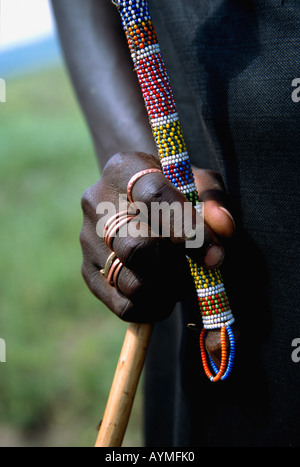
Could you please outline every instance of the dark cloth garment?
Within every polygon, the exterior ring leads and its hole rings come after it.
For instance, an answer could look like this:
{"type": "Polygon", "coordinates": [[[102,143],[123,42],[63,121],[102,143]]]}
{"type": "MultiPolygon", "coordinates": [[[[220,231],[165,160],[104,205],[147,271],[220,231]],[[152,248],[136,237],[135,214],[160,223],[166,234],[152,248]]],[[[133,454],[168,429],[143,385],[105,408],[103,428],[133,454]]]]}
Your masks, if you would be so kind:
{"type": "Polygon", "coordinates": [[[149,4],[174,92],[181,121],[192,162],[199,167],[215,169],[222,174],[231,200],[231,207],[237,223],[237,232],[234,238],[225,242],[226,259],[221,269],[240,335],[234,372],[226,382],[211,383],[204,374],[200,358],[198,334],[187,329],[186,322],[195,322],[199,314],[192,291],[190,303],[176,310],[169,320],[156,325],[147,360],[145,383],[146,405],[146,445],[155,446],[300,446],[300,364],[292,359],[292,341],[300,336],[299,293],[299,202],[300,102],[294,102],[292,81],[300,76],[300,2],[296,0],[158,0],[150,0],[149,4]]]}

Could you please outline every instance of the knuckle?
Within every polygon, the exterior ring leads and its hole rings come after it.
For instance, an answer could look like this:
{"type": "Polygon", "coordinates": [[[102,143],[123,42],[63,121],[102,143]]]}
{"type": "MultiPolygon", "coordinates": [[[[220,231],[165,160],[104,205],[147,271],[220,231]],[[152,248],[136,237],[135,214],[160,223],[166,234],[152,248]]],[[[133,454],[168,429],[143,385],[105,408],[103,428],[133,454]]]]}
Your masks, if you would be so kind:
{"type": "Polygon", "coordinates": [[[222,182],[223,184],[223,180],[222,177],[220,173],[216,171],[211,169],[207,169],[207,172],[212,179],[214,178],[217,182],[221,184],[222,182]]]}
{"type": "Polygon", "coordinates": [[[138,185],[136,192],[136,198],[140,201],[145,202],[147,206],[151,203],[167,203],[170,205],[175,202],[179,202],[181,206],[186,200],[185,196],[177,190],[177,188],[173,185],[161,174],[151,174],[143,179],[143,182],[138,185]]]}
{"type": "Polygon", "coordinates": [[[87,228],[83,227],[80,233],[79,239],[82,252],[83,256],[88,259],[89,258],[94,256],[94,252],[96,251],[99,246],[100,242],[96,243],[97,238],[95,239],[89,234],[87,228]]]}
{"type": "Polygon", "coordinates": [[[150,154],[136,151],[131,152],[120,152],[116,153],[108,160],[103,169],[102,173],[102,177],[111,181],[116,181],[121,175],[124,179],[124,169],[131,175],[139,171],[147,168],[154,167],[160,168],[160,165],[156,157],[150,154]]]}
{"type": "Polygon", "coordinates": [[[87,237],[86,235],[84,226],[83,226],[80,232],[79,239],[79,240],[82,250],[84,250],[87,245],[88,241],[87,243],[87,237]]]}
{"type": "Polygon", "coordinates": [[[165,179],[159,176],[153,174],[153,175],[146,178],[145,178],[143,186],[143,193],[140,195],[153,201],[161,201],[166,198],[168,194],[169,188],[166,183],[165,179]]]}
{"type": "Polygon", "coordinates": [[[85,190],[81,198],[81,208],[84,214],[85,215],[90,216],[91,214],[95,215],[97,205],[99,201],[99,187],[101,183],[101,178],[99,181],[90,187],[85,190]]]}
{"type": "Polygon", "coordinates": [[[222,177],[220,173],[214,170],[210,169],[207,169],[203,171],[204,177],[205,178],[209,180],[210,184],[210,188],[211,190],[224,191],[225,189],[224,182],[222,177]]]}
{"type": "Polygon", "coordinates": [[[122,152],[118,152],[113,155],[106,163],[104,167],[102,172],[102,176],[104,179],[113,181],[118,178],[123,170],[124,172],[124,167],[128,167],[134,163],[134,155],[137,153],[122,152]]]}
{"type": "Polygon", "coordinates": [[[119,283],[119,287],[123,295],[130,299],[131,297],[132,299],[140,289],[142,284],[141,279],[135,275],[135,274],[128,270],[126,271],[121,271],[118,283],[119,283]]]}
{"type": "Polygon", "coordinates": [[[156,244],[155,239],[152,240],[150,236],[140,237],[136,238],[128,236],[119,240],[118,236],[114,241],[114,249],[117,255],[125,266],[130,269],[136,269],[141,262],[144,266],[146,259],[149,260],[149,257],[152,252],[154,253],[156,248],[156,244]]]}
{"type": "Polygon", "coordinates": [[[81,206],[83,211],[85,211],[88,206],[90,205],[91,199],[91,186],[84,191],[84,192],[81,198],[81,206]]]}
{"type": "Polygon", "coordinates": [[[123,159],[124,159],[126,153],[121,152],[117,152],[119,153],[116,153],[112,156],[110,158],[106,163],[103,169],[102,173],[104,177],[108,175],[107,174],[114,171],[116,167],[120,167],[118,166],[123,163],[123,159]]]}

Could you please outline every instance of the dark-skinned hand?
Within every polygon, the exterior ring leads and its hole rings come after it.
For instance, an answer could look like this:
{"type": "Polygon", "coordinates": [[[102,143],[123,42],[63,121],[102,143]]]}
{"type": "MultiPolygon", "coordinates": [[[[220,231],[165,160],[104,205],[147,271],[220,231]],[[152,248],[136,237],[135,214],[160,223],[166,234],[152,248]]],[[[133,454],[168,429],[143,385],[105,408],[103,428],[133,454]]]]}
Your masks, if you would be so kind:
{"type": "MultiPolygon", "coordinates": [[[[180,237],[171,224],[170,237],[152,236],[150,226],[146,222],[140,225],[140,231],[146,234],[136,238],[129,236],[116,236],[111,247],[123,264],[118,279],[117,288],[109,284],[100,273],[111,251],[95,228],[102,216],[97,213],[97,206],[102,202],[109,202],[115,205],[118,213],[119,195],[126,194],[128,182],[135,173],[148,168],[160,168],[158,159],[150,154],[133,152],[131,153],[119,153],[113,156],[104,167],[100,180],[94,185],[86,190],[82,198],[82,206],[84,218],[80,238],[83,256],[82,271],[84,279],[92,293],[99,299],[113,312],[123,320],[130,322],[153,322],[165,319],[170,315],[176,302],[184,299],[186,292],[190,289],[187,285],[191,278],[186,259],[187,254],[196,262],[206,267],[216,267],[223,261],[224,253],[220,239],[232,235],[235,228],[233,219],[228,210],[225,190],[220,176],[215,172],[193,168],[197,188],[200,200],[204,203],[204,241],[202,247],[186,249],[186,241],[188,237],[187,229],[182,228],[182,234],[180,237]]],[[[180,203],[182,205],[188,201],[161,173],[152,173],[143,176],[134,184],[132,192],[133,202],[144,202],[149,208],[152,202],[180,203]]],[[[214,352],[218,346],[218,337],[210,340],[214,352]]],[[[193,227],[198,222],[196,210],[191,210],[194,212],[193,227]]]]}

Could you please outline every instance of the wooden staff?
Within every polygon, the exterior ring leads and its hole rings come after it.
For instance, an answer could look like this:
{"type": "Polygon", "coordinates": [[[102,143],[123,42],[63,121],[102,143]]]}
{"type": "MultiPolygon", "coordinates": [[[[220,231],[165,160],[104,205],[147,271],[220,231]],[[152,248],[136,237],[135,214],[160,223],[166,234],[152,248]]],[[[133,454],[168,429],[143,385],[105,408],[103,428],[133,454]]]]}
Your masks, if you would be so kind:
{"type": "Polygon", "coordinates": [[[131,323],[128,327],[113,380],[103,419],[101,423],[95,447],[121,447],[128,423],[136,391],[143,367],[152,330],[152,325],[131,323]]]}

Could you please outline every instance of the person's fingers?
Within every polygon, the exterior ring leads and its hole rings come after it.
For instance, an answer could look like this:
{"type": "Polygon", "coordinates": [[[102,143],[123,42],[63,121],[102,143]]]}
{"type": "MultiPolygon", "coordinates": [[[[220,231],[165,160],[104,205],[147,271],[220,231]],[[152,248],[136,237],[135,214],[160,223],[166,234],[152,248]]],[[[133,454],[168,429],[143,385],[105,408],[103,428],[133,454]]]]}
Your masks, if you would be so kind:
{"type": "MultiPolygon", "coordinates": [[[[155,235],[162,235],[167,237],[175,244],[185,244],[188,256],[207,267],[214,267],[222,263],[224,252],[220,241],[209,224],[203,226],[203,219],[181,193],[161,173],[150,173],[138,179],[132,187],[132,198],[138,206],[142,204],[146,206],[147,212],[145,221],[151,224],[155,231],[155,235]]],[[[129,180],[138,172],[150,168],[160,168],[159,161],[153,155],[135,152],[133,153],[119,153],[113,156],[106,165],[103,171],[101,181],[101,190],[98,182],[86,192],[83,198],[83,208],[95,222],[96,208],[101,198],[116,204],[118,195],[126,193],[129,180]]],[[[213,184],[210,177],[209,182],[204,184],[206,194],[213,184]]],[[[207,210],[209,215],[211,210],[207,210]]]]}
{"type": "Polygon", "coordinates": [[[109,202],[117,214],[118,197],[126,193],[129,180],[138,172],[153,168],[159,169],[159,161],[153,156],[142,153],[121,153],[112,157],[104,169],[101,180],[85,192],[82,198],[82,207],[84,214],[84,221],[80,238],[83,254],[82,274],[92,293],[117,315],[126,321],[153,322],[167,317],[172,310],[175,302],[181,298],[186,288],[185,278],[190,277],[187,271],[186,255],[207,267],[215,267],[222,261],[224,254],[218,235],[229,235],[233,225],[230,214],[226,212],[226,200],[221,182],[211,171],[196,171],[196,180],[201,199],[205,204],[205,220],[207,225],[203,226],[203,243],[197,248],[186,248],[189,241],[199,220],[199,215],[183,194],[168,181],[161,172],[149,173],[137,179],[132,187],[131,193],[135,206],[141,203],[146,206],[147,212],[143,218],[138,211],[127,222],[126,211],[121,222],[129,229],[129,234],[121,235],[121,229],[112,229],[116,234],[107,245],[103,238],[103,224],[100,230],[95,229],[99,219],[98,207],[102,200],[109,202]],[[111,283],[99,273],[113,249],[119,262],[118,274],[111,283]],[[187,229],[185,213],[186,205],[190,208],[190,223],[187,229]],[[130,235],[130,228],[134,228],[137,235],[130,235]],[[157,211],[153,210],[155,204],[157,211]]]}
{"type": "Polygon", "coordinates": [[[145,203],[151,211],[151,225],[153,225],[153,219],[156,215],[156,230],[164,236],[169,238],[172,243],[185,245],[186,249],[186,254],[198,263],[202,263],[208,267],[214,267],[218,265],[222,262],[224,255],[223,247],[214,232],[209,225],[205,225],[202,217],[197,210],[193,208],[191,204],[182,193],[181,193],[166,179],[158,174],[150,174],[142,185],[141,179],[133,194],[133,198],[145,203]]]}
{"type": "Polygon", "coordinates": [[[115,314],[121,319],[128,322],[147,323],[153,323],[167,318],[173,310],[176,300],[175,296],[169,293],[169,290],[162,283],[160,287],[151,284],[143,284],[139,279],[135,280],[133,273],[125,268],[122,268],[118,277],[117,287],[108,283],[106,278],[101,275],[98,268],[88,261],[84,261],[82,265],[82,275],[90,291],[110,309],[115,314]],[[132,299],[128,298],[120,292],[121,288],[124,293],[132,294],[132,299]]]}
{"type": "Polygon", "coordinates": [[[97,234],[94,222],[90,219],[89,215],[85,215],[82,229],[80,235],[80,241],[83,254],[82,275],[90,291],[121,319],[126,321],[143,322],[154,322],[168,317],[172,310],[176,301],[180,296],[180,290],[184,289],[185,278],[180,284],[180,279],[184,269],[179,266],[180,260],[176,262],[178,266],[176,270],[169,260],[170,256],[174,260],[178,257],[177,253],[170,254],[167,247],[156,246],[157,252],[149,241],[148,252],[146,246],[145,250],[140,240],[129,237],[116,237],[114,241],[118,241],[117,251],[125,262],[133,265],[136,269],[140,269],[141,275],[122,264],[116,253],[115,263],[111,262],[107,272],[117,271],[112,276],[112,281],[102,275],[100,271],[105,269],[106,263],[113,252],[97,234]],[[112,265],[118,262],[118,266],[114,269],[112,265]],[[176,295],[172,292],[175,283],[176,295]],[[141,254],[133,255],[139,251],[141,254]]]}
{"type": "Polygon", "coordinates": [[[207,200],[204,205],[204,212],[205,220],[210,227],[219,235],[224,237],[228,237],[232,236],[235,230],[235,223],[233,217],[229,211],[224,207],[219,205],[218,201],[211,200],[207,200]]]}
{"type": "Polygon", "coordinates": [[[118,316],[122,318],[128,309],[132,309],[132,304],[128,298],[120,294],[115,288],[108,284],[107,280],[101,275],[99,267],[89,261],[84,259],[81,270],[84,279],[88,287],[93,294],[100,300],[114,313],[118,316]]]}
{"type": "Polygon", "coordinates": [[[160,252],[160,240],[158,237],[152,236],[152,232],[148,224],[136,221],[136,219],[132,219],[126,226],[128,229],[128,235],[121,235],[122,231],[117,234],[114,238],[112,244],[113,249],[124,265],[137,272],[142,272],[158,261],[160,252]],[[136,230],[135,235],[130,235],[133,231],[134,225],[136,230]]]}
{"type": "Polygon", "coordinates": [[[200,200],[204,203],[204,217],[205,221],[218,236],[229,237],[235,232],[235,223],[228,205],[228,197],[221,176],[216,172],[209,170],[205,170],[194,168],[195,181],[200,200]]]}
{"type": "MultiPolygon", "coordinates": [[[[145,204],[148,218],[144,220],[149,223],[156,234],[169,238],[172,243],[177,244],[186,244],[188,256],[198,262],[202,262],[206,267],[213,267],[220,264],[224,256],[224,252],[221,243],[210,227],[205,226],[202,218],[196,210],[191,208],[191,204],[181,192],[161,173],[149,173],[137,179],[132,188],[131,195],[134,202],[138,208],[145,204]]],[[[153,156],[141,153],[121,153],[114,156],[103,176],[110,178],[110,183],[115,186],[120,178],[120,168],[123,164],[125,168],[129,165],[127,159],[134,160],[136,169],[144,170],[148,168],[157,167],[158,162],[154,163],[153,156]]],[[[122,176],[122,183],[118,185],[123,191],[127,190],[128,180],[128,170],[124,169],[122,176]]]]}
{"type": "Polygon", "coordinates": [[[112,156],[106,164],[102,172],[102,179],[109,189],[119,193],[127,194],[127,186],[130,179],[137,173],[143,170],[151,168],[161,169],[159,161],[156,157],[150,154],[139,152],[121,152],[112,156]]]}

